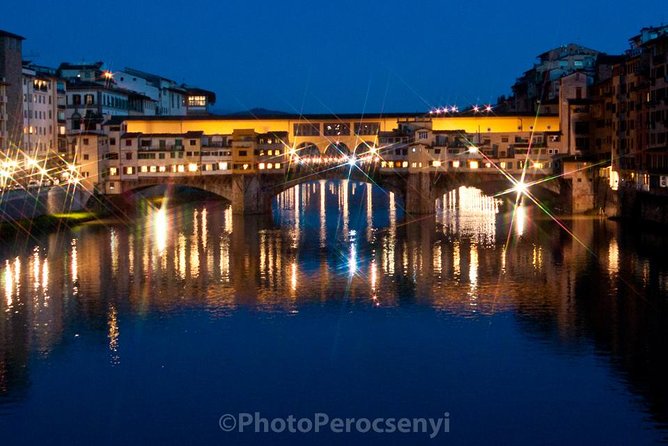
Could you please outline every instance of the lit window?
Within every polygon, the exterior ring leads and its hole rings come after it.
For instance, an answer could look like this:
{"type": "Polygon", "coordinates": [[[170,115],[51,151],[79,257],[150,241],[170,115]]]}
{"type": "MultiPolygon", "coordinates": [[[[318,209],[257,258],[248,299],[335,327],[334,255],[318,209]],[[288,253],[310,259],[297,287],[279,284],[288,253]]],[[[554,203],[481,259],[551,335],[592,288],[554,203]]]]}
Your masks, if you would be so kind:
{"type": "Polygon", "coordinates": [[[402,167],[406,168],[408,167],[408,163],[409,162],[405,161],[402,163],[402,167]]]}
{"type": "Polygon", "coordinates": [[[479,167],[479,163],[476,161],[471,161],[470,164],[470,168],[473,169],[478,169],[479,167]]]}
{"type": "Polygon", "coordinates": [[[109,170],[109,175],[112,176],[116,176],[118,173],[118,169],[115,167],[111,167],[109,170]]]}
{"type": "Polygon", "coordinates": [[[157,172],[157,166],[153,165],[151,166],[150,167],[150,172],[153,173],[157,172]]]}
{"type": "Polygon", "coordinates": [[[452,163],[452,167],[455,168],[459,168],[460,166],[460,162],[458,161],[453,161],[452,163]]]}
{"type": "Polygon", "coordinates": [[[204,96],[188,96],[188,106],[193,107],[205,107],[206,105],[206,97],[204,96]]]}
{"type": "Polygon", "coordinates": [[[134,171],[133,167],[126,167],[125,172],[127,175],[131,175],[135,172],[134,171]]]}
{"type": "Polygon", "coordinates": [[[227,162],[219,162],[218,165],[220,170],[226,170],[228,169],[228,165],[227,162]]]}
{"type": "Polygon", "coordinates": [[[500,162],[500,167],[503,169],[507,168],[506,167],[506,162],[500,162]]]}
{"type": "Polygon", "coordinates": [[[178,165],[178,169],[177,169],[179,173],[181,173],[185,172],[185,166],[183,165],[178,165]]]}
{"type": "Polygon", "coordinates": [[[197,164],[193,163],[190,163],[188,166],[188,171],[191,172],[195,172],[199,169],[198,168],[197,164]]]}
{"type": "Polygon", "coordinates": [[[259,163],[259,168],[260,170],[264,170],[265,168],[265,164],[263,163],[259,163]]]}
{"type": "Polygon", "coordinates": [[[148,172],[148,166],[144,166],[146,165],[142,166],[141,165],[140,170],[143,174],[144,173],[148,172]]]}
{"type": "Polygon", "coordinates": [[[267,163],[267,169],[271,169],[273,168],[273,164],[271,163],[267,163]]]}
{"type": "Polygon", "coordinates": [[[249,168],[249,164],[243,164],[243,170],[248,170],[249,168]]]}
{"type": "Polygon", "coordinates": [[[159,172],[166,172],[166,166],[159,166],[159,172]]]}
{"type": "Polygon", "coordinates": [[[435,160],[435,162],[434,160],[432,164],[433,166],[434,167],[439,167],[441,166],[441,162],[437,160],[435,160]]]}
{"type": "Polygon", "coordinates": [[[281,168],[281,164],[279,163],[275,163],[274,166],[275,169],[279,169],[281,168]]]}

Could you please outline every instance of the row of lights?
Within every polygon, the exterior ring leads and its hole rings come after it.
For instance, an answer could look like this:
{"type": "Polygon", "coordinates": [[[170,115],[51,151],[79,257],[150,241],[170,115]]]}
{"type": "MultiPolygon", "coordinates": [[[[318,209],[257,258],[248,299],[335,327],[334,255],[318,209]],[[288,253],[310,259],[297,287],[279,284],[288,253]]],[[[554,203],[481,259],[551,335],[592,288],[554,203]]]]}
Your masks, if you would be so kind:
{"type": "MultiPolygon", "coordinates": [[[[459,108],[455,105],[451,106],[437,107],[429,111],[429,114],[434,114],[438,115],[451,113],[449,114],[459,113],[459,108]]],[[[491,113],[494,107],[489,104],[483,106],[475,105],[471,106],[470,110],[474,113],[491,113]]]]}

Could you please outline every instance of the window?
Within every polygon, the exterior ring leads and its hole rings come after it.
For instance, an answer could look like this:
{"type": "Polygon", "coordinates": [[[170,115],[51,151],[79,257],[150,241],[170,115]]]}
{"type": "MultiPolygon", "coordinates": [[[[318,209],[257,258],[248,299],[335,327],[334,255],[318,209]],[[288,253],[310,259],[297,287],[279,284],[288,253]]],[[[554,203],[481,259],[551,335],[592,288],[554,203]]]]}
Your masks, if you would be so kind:
{"type": "Polygon", "coordinates": [[[205,107],[206,105],[206,97],[204,96],[188,96],[187,101],[189,107],[205,107]]]}
{"type": "Polygon", "coordinates": [[[315,123],[299,123],[294,125],[294,132],[295,136],[320,136],[320,124],[315,123]]]}
{"type": "Polygon", "coordinates": [[[87,138],[83,138],[83,145],[88,145],[89,143],[89,139],[87,138]]]}
{"type": "Polygon", "coordinates": [[[354,127],[355,131],[355,134],[360,135],[374,135],[378,134],[380,128],[380,124],[376,122],[371,123],[355,123],[354,127]]]}
{"type": "Polygon", "coordinates": [[[134,168],[132,167],[126,167],[125,171],[126,175],[132,175],[134,172],[134,168]]]}
{"type": "Polygon", "coordinates": [[[132,153],[126,153],[126,160],[132,160],[132,153]]]}
{"type": "Polygon", "coordinates": [[[116,176],[118,173],[118,169],[115,167],[110,167],[109,170],[109,175],[112,176],[116,176]]]}
{"type": "Polygon", "coordinates": [[[72,95],[72,104],[75,105],[81,105],[81,95],[77,94],[73,94],[75,95],[72,95]]]}
{"type": "Polygon", "coordinates": [[[112,145],[116,145],[116,139],[115,137],[111,137],[109,140],[109,144],[112,145]]]}
{"type": "Polygon", "coordinates": [[[324,123],[324,136],[343,136],[350,135],[350,128],[349,124],[345,123],[324,123]]]}
{"type": "Polygon", "coordinates": [[[132,145],[132,141],[130,139],[126,139],[125,142],[125,146],[130,146],[132,145]]]}
{"type": "Polygon", "coordinates": [[[83,160],[86,161],[90,160],[89,159],[89,155],[88,154],[84,154],[83,156],[83,160]]]}
{"type": "Polygon", "coordinates": [[[94,105],[94,95],[92,94],[87,94],[84,96],[85,104],[88,105],[94,105]]]}
{"type": "Polygon", "coordinates": [[[247,151],[245,150],[240,150],[239,152],[239,156],[242,157],[246,157],[247,155],[247,151]]]}
{"type": "Polygon", "coordinates": [[[194,146],[197,145],[197,140],[193,139],[189,140],[189,142],[190,146],[194,146]]]}

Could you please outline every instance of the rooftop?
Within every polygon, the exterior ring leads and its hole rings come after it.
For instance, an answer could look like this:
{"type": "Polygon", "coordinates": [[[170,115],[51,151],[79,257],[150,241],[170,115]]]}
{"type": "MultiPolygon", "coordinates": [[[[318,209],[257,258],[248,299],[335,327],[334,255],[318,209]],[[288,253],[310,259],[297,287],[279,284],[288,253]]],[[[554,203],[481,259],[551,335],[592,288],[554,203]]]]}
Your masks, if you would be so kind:
{"type": "Polygon", "coordinates": [[[20,40],[25,40],[25,38],[21,36],[7,31],[1,30],[0,31],[0,37],[5,37],[12,38],[20,40]]]}

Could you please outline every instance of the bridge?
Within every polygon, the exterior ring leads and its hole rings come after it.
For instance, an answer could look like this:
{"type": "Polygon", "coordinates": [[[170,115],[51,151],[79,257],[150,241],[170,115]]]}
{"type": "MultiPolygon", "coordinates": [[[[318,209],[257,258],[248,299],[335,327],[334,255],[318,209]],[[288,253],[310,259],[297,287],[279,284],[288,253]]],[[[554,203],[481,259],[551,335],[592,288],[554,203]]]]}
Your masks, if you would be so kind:
{"type": "Polygon", "coordinates": [[[562,200],[569,189],[568,179],[563,178],[546,181],[560,168],[559,159],[565,154],[560,142],[559,117],[479,116],[438,117],[403,115],[330,115],[284,116],[269,118],[189,117],[115,118],[105,124],[103,133],[89,133],[75,137],[78,170],[85,185],[104,195],[128,195],[139,189],[162,184],[184,185],[208,191],[229,200],[235,213],[249,214],[270,212],[273,197],[291,187],[312,180],[342,178],[371,182],[396,193],[403,200],[406,211],[411,214],[427,214],[435,212],[435,201],[448,191],[460,186],[474,186],[491,196],[510,190],[521,176],[527,184],[538,183],[531,191],[562,200]]]}

